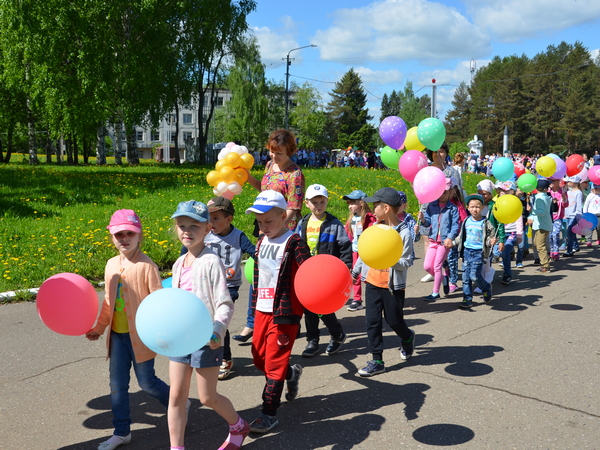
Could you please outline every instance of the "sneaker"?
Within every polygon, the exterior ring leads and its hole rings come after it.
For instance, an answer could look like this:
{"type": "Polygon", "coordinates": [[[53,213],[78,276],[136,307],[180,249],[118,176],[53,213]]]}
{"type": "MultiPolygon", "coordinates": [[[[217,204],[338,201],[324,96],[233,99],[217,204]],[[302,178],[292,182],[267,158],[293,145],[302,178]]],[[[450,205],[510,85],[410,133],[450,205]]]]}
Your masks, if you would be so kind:
{"type": "Polygon", "coordinates": [[[364,309],[364,307],[362,303],[362,301],[357,301],[355,300],[354,302],[353,300],[347,309],[349,311],[356,311],[364,309]]]}
{"type": "Polygon", "coordinates": [[[285,397],[288,402],[291,402],[296,399],[299,389],[299,380],[302,374],[303,368],[298,364],[294,364],[292,367],[294,374],[291,380],[287,380],[287,391],[285,397]]]}
{"type": "Polygon", "coordinates": [[[270,431],[279,423],[276,416],[270,416],[261,413],[254,421],[250,423],[249,427],[249,431],[262,434],[268,433],[270,431]]]}
{"type": "Polygon", "coordinates": [[[502,277],[501,283],[505,285],[506,285],[510,284],[511,280],[511,277],[506,275],[502,277]]]}
{"type": "Polygon", "coordinates": [[[449,293],[451,294],[456,292],[460,290],[460,289],[457,285],[450,283],[449,286],[449,293]]]}
{"type": "Polygon", "coordinates": [[[347,337],[347,336],[344,332],[341,337],[338,339],[334,339],[332,338],[325,351],[326,355],[332,355],[338,352],[345,341],[347,337]]]}
{"type": "Polygon", "coordinates": [[[492,258],[492,263],[496,263],[500,262],[500,258],[499,256],[495,256],[495,254],[492,258]]]}
{"type": "Polygon", "coordinates": [[[449,293],[449,278],[446,274],[445,276],[444,274],[442,283],[443,287],[443,291],[445,295],[448,295],[449,293]]]}
{"type": "Polygon", "coordinates": [[[429,302],[433,302],[439,299],[441,295],[433,293],[423,298],[425,301],[429,302]]]}
{"type": "Polygon", "coordinates": [[[434,280],[434,276],[428,273],[421,279],[421,282],[429,282],[434,280]]]}
{"type": "Polygon", "coordinates": [[[566,257],[570,257],[574,256],[575,252],[571,251],[573,252],[567,252],[562,255],[566,257]]]}
{"type": "Polygon", "coordinates": [[[541,264],[540,259],[535,259],[534,261],[534,265],[537,266],[541,264]]]}
{"type": "Polygon", "coordinates": [[[504,266],[503,262],[499,262],[499,266],[500,268],[504,268],[504,266]]]}
{"type": "Polygon", "coordinates": [[[480,288],[478,287],[477,287],[472,291],[476,294],[481,294],[482,292],[480,288]]]}
{"type": "Polygon", "coordinates": [[[250,426],[247,421],[243,420],[243,425],[241,429],[237,431],[229,430],[230,435],[235,436],[242,436],[242,441],[239,446],[231,442],[226,440],[219,448],[219,450],[236,450],[240,448],[250,431],[250,426]]]}
{"type": "Polygon", "coordinates": [[[361,377],[370,377],[374,375],[382,373],[386,370],[383,362],[379,362],[374,360],[367,362],[367,366],[359,370],[358,373],[361,377]]]}
{"type": "Polygon", "coordinates": [[[542,266],[534,271],[537,273],[549,273],[551,271],[550,268],[547,268],[542,266]]]}
{"type": "Polygon", "coordinates": [[[219,380],[223,380],[227,378],[231,373],[232,372],[233,360],[223,360],[223,361],[220,367],[218,378],[219,380]]]}
{"type": "Polygon", "coordinates": [[[596,240],[596,245],[600,245],[600,240],[598,240],[597,242],[596,240]]]}
{"type": "Polygon", "coordinates": [[[492,291],[490,287],[490,290],[487,291],[482,294],[484,302],[487,303],[488,303],[491,301],[492,297],[492,291]]]}
{"type": "Polygon", "coordinates": [[[310,341],[302,353],[302,356],[307,358],[315,356],[318,352],[319,350],[319,346],[318,341],[310,341]]]}
{"type": "Polygon", "coordinates": [[[589,247],[593,246],[592,245],[592,243],[591,242],[587,242],[586,246],[589,247]]]}
{"type": "Polygon", "coordinates": [[[406,360],[407,360],[413,355],[415,344],[415,332],[412,330],[410,330],[411,334],[411,338],[408,342],[402,341],[402,344],[400,350],[400,355],[401,359],[406,360]]]}
{"type": "Polygon", "coordinates": [[[516,268],[524,268],[524,265],[521,263],[517,263],[516,266],[516,268]]]}
{"type": "Polygon", "coordinates": [[[559,247],[559,251],[564,251],[568,248],[567,247],[566,245],[562,245],[559,247]]]}
{"type": "Polygon", "coordinates": [[[470,309],[473,305],[472,299],[463,299],[463,300],[460,305],[460,308],[463,309],[470,309]]]}
{"type": "Polygon", "coordinates": [[[114,435],[106,441],[105,441],[98,446],[98,450],[113,450],[119,446],[129,444],[131,441],[131,432],[126,436],[118,436],[114,435]]]}

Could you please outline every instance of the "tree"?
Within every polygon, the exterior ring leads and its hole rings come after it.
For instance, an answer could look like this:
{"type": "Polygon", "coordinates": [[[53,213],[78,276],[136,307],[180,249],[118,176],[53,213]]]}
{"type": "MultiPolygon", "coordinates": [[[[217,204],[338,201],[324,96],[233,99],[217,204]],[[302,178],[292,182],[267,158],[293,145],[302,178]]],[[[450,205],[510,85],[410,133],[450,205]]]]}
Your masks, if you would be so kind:
{"type": "Polygon", "coordinates": [[[307,82],[300,88],[295,89],[293,98],[294,102],[294,106],[291,112],[290,117],[291,129],[295,132],[301,146],[307,148],[318,149],[330,145],[325,134],[326,115],[321,105],[322,98],[317,89],[307,82]]]}
{"type": "Polygon", "coordinates": [[[448,112],[445,119],[445,124],[447,132],[447,142],[450,143],[466,140],[469,135],[470,114],[472,106],[469,93],[468,88],[465,82],[461,82],[458,88],[455,90],[454,97],[452,104],[453,109],[448,112]]]}
{"type": "Polygon", "coordinates": [[[355,145],[368,146],[371,141],[370,133],[375,133],[374,128],[367,122],[373,118],[368,115],[368,110],[366,107],[366,94],[363,88],[360,76],[352,68],[343,75],[341,79],[330,93],[331,99],[327,106],[328,128],[331,137],[335,146],[342,148],[355,145]],[[357,140],[361,140],[360,144],[357,140]]]}

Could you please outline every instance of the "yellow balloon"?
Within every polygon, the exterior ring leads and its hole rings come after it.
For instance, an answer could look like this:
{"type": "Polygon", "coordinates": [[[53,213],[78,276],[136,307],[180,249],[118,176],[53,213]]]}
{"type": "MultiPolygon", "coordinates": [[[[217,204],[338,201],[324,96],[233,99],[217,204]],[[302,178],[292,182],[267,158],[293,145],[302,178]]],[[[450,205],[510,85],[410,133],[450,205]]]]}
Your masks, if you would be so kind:
{"type": "Polygon", "coordinates": [[[206,179],[209,185],[215,187],[221,180],[222,182],[221,178],[220,173],[215,170],[212,170],[207,174],[206,179]]]}
{"type": "Polygon", "coordinates": [[[378,224],[370,227],[363,231],[358,242],[358,252],[363,262],[372,268],[381,270],[389,268],[399,260],[403,251],[403,242],[397,231],[386,225],[378,224]]]}
{"type": "Polygon", "coordinates": [[[227,165],[225,160],[223,159],[224,160],[219,160],[215,165],[215,169],[216,171],[220,171],[221,169],[227,165]]]}
{"type": "Polygon", "coordinates": [[[418,127],[414,127],[410,128],[407,132],[406,138],[404,142],[404,150],[416,150],[421,151],[425,149],[425,147],[419,140],[417,135],[417,131],[418,127]]]}
{"type": "Polygon", "coordinates": [[[235,152],[230,152],[225,158],[226,164],[233,168],[237,168],[240,164],[241,163],[241,159],[239,154],[235,152]]]}
{"type": "Polygon", "coordinates": [[[543,156],[537,160],[535,167],[536,171],[542,176],[547,178],[552,176],[556,171],[556,164],[555,160],[551,157],[547,156],[543,156]]]}
{"type": "Polygon", "coordinates": [[[233,168],[229,166],[223,166],[219,172],[220,175],[222,180],[223,181],[228,184],[235,180],[235,172],[233,168]]]}
{"type": "Polygon", "coordinates": [[[495,217],[500,223],[507,224],[514,222],[522,216],[522,203],[516,196],[508,194],[499,196],[493,207],[492,211],[495,217]]]}
{"type": "Polygon", "coordinates": [[[245,153],[240,156],[241,161],[239,165],[243,168],[247,169],[251,169],[254,163],[254,159],[252,155],[248,153],[245,153]]]}
{"type": "Polygon", "coordinates": [[[248,175],[245,169],[241,168],[236,168],[238,169],[234,169],[235,177],[234,181],[238,182],[241,187],[248,179],[248,175]]]}

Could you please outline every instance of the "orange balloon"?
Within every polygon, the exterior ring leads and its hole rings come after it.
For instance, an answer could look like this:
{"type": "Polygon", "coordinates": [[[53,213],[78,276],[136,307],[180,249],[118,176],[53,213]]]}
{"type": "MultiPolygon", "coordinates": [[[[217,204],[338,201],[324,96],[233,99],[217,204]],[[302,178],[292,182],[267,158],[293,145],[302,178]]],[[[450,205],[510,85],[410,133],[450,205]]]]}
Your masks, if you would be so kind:
{"type": "Polygon", "coordinates": [[[221,178],[220,173],[215,170],[212,170],[207,174],[206,179],[209,185],[215,187],[221,180],[221,178]]]}
{"type": "Polygon", "coordinates": [[[251,169],[254,163],[254,159],[252,155],[249,153],[245,153],[240,156],[241,161],[239,165],[243,168],[247,169],[251,169]]]}
{"type": "Polygon", "coordinates": [[[222,160],[217,161],[216,166],[215,164],[215,169],[216,171],[220,171],[221,169],[227,165],[225,160],[224,159],[222,160]]]}
{"type": "Polygon", "coordinates": [[[220,175],[222,180],[223,181],[228,184],[235,180],[235,172],[233,168],[229,166],[223,166],[219,172],[220,175]]]}
{"type": "Polygon", "coordinates": [[[233,168],[235,168],[239,166],[241,161],[240,155],[238,153],[234,152],[230,152],[225,158],[226,164],[233,168]]]}
{"type": "Polygon", "coordinates": [[[241,186],[248,180],[248,175],[245,169],[241,168],[236,168],[238,169],[234,169],[235,174],[235,178],[234,180],[239,183],[240,187],[241,186]]]}

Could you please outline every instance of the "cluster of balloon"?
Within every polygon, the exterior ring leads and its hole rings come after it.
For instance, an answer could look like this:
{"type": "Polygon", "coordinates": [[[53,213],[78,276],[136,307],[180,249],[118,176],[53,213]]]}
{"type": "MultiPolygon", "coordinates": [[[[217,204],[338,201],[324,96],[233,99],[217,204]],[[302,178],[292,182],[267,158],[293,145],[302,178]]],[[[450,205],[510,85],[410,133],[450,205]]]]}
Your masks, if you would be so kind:
{"type": "Polygon", "coordinates": [[[159,354],[171,357],[184,356],[194,352],[208,343],[212,335],[213,325],[211,316],[203,302],[194,294],[183,289],[175,288],[165,288],[153,292],[144,299],[137,310],[135,319],[136,329],[141,340],[149,349],[159,354]]]}
{"type": "Polygon", "coordinates": [[[246,170],[250,170],[254,163],[254,159],[245,146],[237,145],[230,141],[220,152],[218,156],[218,160],[215,166],[215,170],[210,171],[206,177],[208,184],[214,187],[213,191],[215,195],[220,195],[230,199],[242,192],[242,187],[248,178],[248,174],[246,170]]]}
{"type": "Polygon", "coordinates": [[[296,295],[305,308],[314,313],[323,315],[336,312],[346,303],[352,292],[352,279],[348,267],[338,258],[331,255],[322,254],[311,257],[301,265],[296,273],[294,287],[296,295]]]}
{"type": "Polygon", "coordinates": [[[363,231],[358,242],[358,253],[364,263],[370,267],[382,270],[392,267],[401,257],[403,250],[403,242],[398,232],[391,227],[382,224],[378,224],[370,227],[363,231]]]}
{"type": "Polygon", "coordinates": [[[572,231],[578,235],[587,236],[591,235],[593,231],[598,225],[598,218],[594,214],[590,213],[583,213],[575,226],[573,226],[572,231]]]}
{"type": "Polygon", "coordinates": [[[407,136],[407,127],[403,119],[396,116],[387,116],[381,123],[379,127],[379,133],[381,138],[386,145],[381,151],[380,158],[384,165],[391,169],[396,169],[398,166],[400,155],[397,151],[404,148],[404,142],[407,136]]]}
{"type": "Polygon", "coordinates": [[[98,313],[98,298],[95,290],[91,283],[81,276],[73,273],[61,273],[48,278],[41,286],[36,297],[36,305],[39,317],[48,328],[57,333],[72,336],[83,335],[92,328],[98,313]]]}

